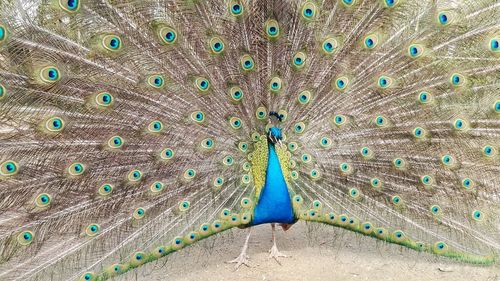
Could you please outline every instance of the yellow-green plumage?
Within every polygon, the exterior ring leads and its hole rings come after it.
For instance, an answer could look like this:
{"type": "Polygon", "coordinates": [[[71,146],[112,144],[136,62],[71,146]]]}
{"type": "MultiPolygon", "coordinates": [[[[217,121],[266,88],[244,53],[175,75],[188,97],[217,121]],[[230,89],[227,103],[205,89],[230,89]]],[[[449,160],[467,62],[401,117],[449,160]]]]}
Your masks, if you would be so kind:
{"type": "MultiPolygon", "coordinates": [[[[264,194],[265,188],[285,187],[293,219],[330,225],[404,247],[475,264],[494,264],[500,251],[500,158],[498,154],[500,130],[500,17],[500,5],[494,0],[441,1],[373,0],[291,1],[211,0],[207,1],[5,0],[0,5],[0,280],[106,280],[133,270],[137,272],[172,253],[227,230],[251,227],[264,194]],[[265,181],[271,178],[284,181],[282,185],[265,181]]],[[[268,211],[286,212],[281,203],[268,211]]]]}

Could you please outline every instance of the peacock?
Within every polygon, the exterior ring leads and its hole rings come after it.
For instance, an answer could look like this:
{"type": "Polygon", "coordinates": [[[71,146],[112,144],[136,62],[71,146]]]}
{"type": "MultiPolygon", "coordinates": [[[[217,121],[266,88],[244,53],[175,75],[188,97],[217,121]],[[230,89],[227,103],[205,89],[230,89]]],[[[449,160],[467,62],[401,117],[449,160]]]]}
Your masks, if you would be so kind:
{"type": "Polygon", "coordinates": [[[460,263],[495,265],[500,249],[500,2],[494,0],[13,0],[0,1],[0,280],[107,280],[156,262],[164,262],[173,253],[228,230],[249,232],[241,253],[233,262],[236,268],[248,264],[248,242],[254,225],[271,224],[273,244],[269,256],[277,260],[285,256],[276,246],[276,226],[291,232],[297,220],[339,228],[413,250],[448,257],[460,263]]]}

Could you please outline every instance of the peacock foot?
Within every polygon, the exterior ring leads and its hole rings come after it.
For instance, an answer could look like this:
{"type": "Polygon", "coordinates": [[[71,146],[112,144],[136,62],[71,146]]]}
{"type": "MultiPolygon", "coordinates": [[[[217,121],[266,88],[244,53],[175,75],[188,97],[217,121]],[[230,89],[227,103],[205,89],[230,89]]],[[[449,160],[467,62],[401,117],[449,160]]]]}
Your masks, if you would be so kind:
{"type": "Polygon", "coordinates": [[[271,258],[275,259],[277,263],[281,265],[281,262],[277,259],[280,257],[285,258],[292,257],[287,255],[286,255],[280,252],[277,247],[275,243],[269,251],[269,258],[271,258]]]}
{"type": "Polygon", "coordinates": [[[249,257],[246,253],[246,251],[244,251],[236,258],[230,261],[227,261],[227,263],[235,263],[235,270],[238,270],[241,265],[244,265],[248,267],[251,267],[249,263],[249,257]]]}

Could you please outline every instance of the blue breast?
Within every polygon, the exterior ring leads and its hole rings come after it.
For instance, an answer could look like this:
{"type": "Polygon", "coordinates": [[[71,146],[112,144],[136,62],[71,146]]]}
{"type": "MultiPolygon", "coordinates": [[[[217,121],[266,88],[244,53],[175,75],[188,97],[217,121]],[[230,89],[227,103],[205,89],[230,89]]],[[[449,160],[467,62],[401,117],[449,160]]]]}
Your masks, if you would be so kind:
{"type": "Polygon", "coordinates": [[[257,205],[255,208],[252,222],[249,224],[256,225],[266,223],[284,223],[289,224],[295,221],[290,198],[288,190],[275,149],[274,144],[269,144],[269,153],[265,184],[262,191],[257,205]]]}

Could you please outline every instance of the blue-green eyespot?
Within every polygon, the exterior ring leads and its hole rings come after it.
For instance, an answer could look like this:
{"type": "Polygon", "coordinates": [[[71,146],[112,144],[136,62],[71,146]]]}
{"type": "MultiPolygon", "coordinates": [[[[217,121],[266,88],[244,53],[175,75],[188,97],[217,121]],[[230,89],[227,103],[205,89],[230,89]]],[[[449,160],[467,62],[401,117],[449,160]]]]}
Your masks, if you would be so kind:
{"type": "Polygon", "coordinates": [[[17,235],[17,241],[20,245],[25,246],[26,246],[32,243],[34,239],[34,235],[32,231],[23,231],[17,235]]]}
{"type": "Polygon", "coordinates": [[[139,182],[142,178],[143,175],[141,171],[137,169],[133,169],[128,173],[127,178],[129,182],[139,182]]]}
{"type": "Polygon", "coordinates": [[[386,89],[391,87],[393,83],[393,79],[390,77],[383,75],[378,78],[377,86],[382,89],[386,89]]]}
{"type": "Polygon", "coordinates": [[[41,69],[39,73],[39,76],[42,82],[49,84],[55,83],[61,79],[61,75],[59,69],[55,66],[46,66],[41,69]]]}
{"type": "Polygon", "coordinates": [[[453,73],[450,78],[450,82],[453,87],[460,87],[464,85],[465,83],[465,78],[462,74],[458,73],[453,73]]]}
{"type": "Polygon", "coordinates": [[[370,34],[365,37],[363,41],[364,47],[367,49],[373,49],[378,46],[379,42],[379,38],[378,34],[374,33],[375,34],[370,34]]]}
{"type": "Polygon", "coordinates": [[[50,205],[51,201],[51,197],[49,194],[45,193],[42,193],[38,195],[35,200],[35,205],[39,207],[46,207],[50,205]]]}
{"type": "Polygon", "coordinates": [[[136,208],[133,212],[132,216],[133,218],[138,220],[144,218],[146,214],[146,210],[144,208],[140,207],[138,208],[136,208]]]}
{"type": "Polygon", "coordinates": [[[115,149],[120,148],[123,146],[124,142],[123,138],[119,136],[114,136],[110,138],[107,143],[108,147],[111,148],[115,149]]]}
{"type": "Polygon", "coordinates": [[[297,101],[300,103],[298,104],[304,105],[308,104],[310,102],[312,95],[310,91],[306,90],[302,91],[298,94],[297,101]]]}
{"type": "Polygon", "coordinates": [[[456,17],[455,13],[451,11],[439,11],[437,15],[437,22],[442,26],[447,26],[451,24],[455,21],[456,17]]]}
{"type": "Polygon", "coordinates": [[[168,26],[164,26],[158,30],[158,36],[163,44],[168,46],[173,44],[177,41],[177,37],[178,37],[177,33],[173,28],[168,26]]]}
{"type": "Polygon", "coordinates": [[[346,76],[342,76],[335,79],[334,84],[335,88],[340,91],[344,91],[348,88],[349,82],[350,82],[348,77],[346,76]]]}
{"type": "Polygon", "coordinates": [[[428,104],[432,103],[433,99],[433,95],[426,91],[423,91],[418,94],[418,101],[422,104],[428,104]]]}
{"type": "Polygon", "coordinates": [[[162,122],[158,120],[153,120],[155,121],[150,122],[148,126],[148,131],[152,133],[158,133],[164,130],[164,126],[162,122]]]}
{"type": "Polygon", "coordinates": [[[420,177],[420,181],[423,186],[425,187],[429,187],[433,185],[434,183],[434,178],[432,176],[428,175],[423,175],[425,176],[420,177]]]}
{"type": "Polygon", "coordinates": [[[253,58],[248,54],[244,54],[240,59],[240,64],[243,70],[246,71],[250,71],[254,69],[255,68],[255,64],[253,58]]]}
{"type": "Polygon", "coordinates": [[[231,99],[234,103],[236,103],[240,102],[244,95],[242,90],[241,88],[237,86],[234,86],[229,89],[229,95],[231,99]]]}
{"type": "Polygon", "coordinates": [[[123,44],[121,39],[119,36],[115,35],[107,35],[103,37],[101,43],[104,48],[109,51],[114,52],[121,50],[123,48],[123,44]]]}
{"type": "Polygon", "coordinates": [[[184,173],[184,178],[187,179],[193,179],[196,175],[196,171],[193,169],[186,169],[184,173]]]}
{"type": "Polygon", "coordinates": [[[113,190],[113,186],[110,184],[104,184],[100,186],[98,190],[99,195],[103,196],[107,196],[111,194],[113,190]]]}
{"type": "Polygon", "coordinates": [[[159,89],[163,88],[165,84],[165,80],[164,76],[159,74],[154,74],[156,75],[152,75],[148,76],[147,80],[147,84],[151,87],[155,89],[159,89]]]}
{"type": "Polygon", "coordinates": [[[303,52],[297,52],[292,58],[292,66],[296,69],[301,69],[305,66],[307,57],[305,53],[303,52]]]}
{"type": "Polygon", "coordinates": [[[318,16],[318,9],[315,3],[311,1],[308,1],[303,4],[301,11],[302,18],[306,20],[306,21],[310,21],[316,19],[318,16]]]}
{"type": "Polygon", "coordinates": [[[321,44],[321,48],[324,53],[328,55],[334,54],[339,46],[339,44],[338,40],[333,37],[329,37],[325,39],[324,40],[321,44]]]}
{"type": "Polygon", "coordinates": [[[1,44],[6,41],[8,36],[8,32],[6,27],[4,25],[0,24],[0,44],[1,44]]]}
{"type": "Polygon", "coordinates": [[[242,126],[242,120],[240,118],[236,117],[232,117],[229,119],[229,123],[232,128],[236,130],[241,128],[242,126]]]}
{"type": "Polygon", "coordinates": [[[408,48],[408,55],[412,58],[418,58],[422,56],[424,52],[424,48],[423,45],[419,44],[411,44],[408,48]]]}
{"type": "Polygon", "coordinates": [[[273,93],[277,93],[281,92],[282,88],[282,79],[279,77],[274,77],[270,80],[269,84],[269,88],[273,93]]]}
{"type": "Polygon", "coordinates": [[[83,174],[85,171],[85,166],[81,163],[72,163],[68,168],[68,173],[72,176],[77,176],[83,174]]]}
{"type": "Polygon", "coordinates": [[[80,278],[79,281],[95,281],[95,277],[96,277],[94,273],[92,272],[88,272],[84,273],[80,278]]]}
{"type": "Polygon", "coordinates": [[[0,164],[0,176],[11,176],[17,174],[19,170],[18,164],[14,161],[10,160],[7,160],[0,164]]]}
{"type": "Polygon", "coordinates": [[[59,132],[63,130],[65,125],[65,123],[63,119],[59,117],[55,116],[56,117],[52,117],[45,121],[45,129],[49,131],[50,132],[59,132]]]}
{"type": "Polygon", "coordinates": [[[242,15],[244,11],[244,7],[242,3],[239,2],[241,1],[235,0],[234,0],[230,2],[229,7],[230,14],[235,17],[238,17],[242,15]]]}
{"type": "Polygon", "coordinates": [[[173,158],[174,156],[174,151],[170,148],[166,148],[162,150],[160,154],[160,158],[163,160],[169,160],[173,158]]]}
{"type": "Polygon", "coordinates": [[[395,7],[399,4],[400,0],[382,0],[384,5],[384,7],[389,8],[393,8],[395,7]]]}
{"type": "Polygon", "coordinates": [[[210,83],[208,79],[201,77],[199,77],[195,79],[195,85],[198,90],[203,93],[208,91],[210,88],[210,83]]]}
{"type": "Polygon", "coordinates": [[[270,19],[266,21],[264,29],[265,29],[266,34],[269,39],[275,39],[279,37],[280,35],[280,27],[278,22],[274,19],[270,19]]]}
{"type": "Polygon", "coordinates": [[[100,92],[102,93],[98,93],[95,97],[95,101],[97,105],[97,106],[105,108],[108,107],[112,106],[114,102],[114,98],[110,93],[106,92],[100,92]]]}
{"type": "Polygon", "coordinates": [[[78,11],[80,8],[80,0],[59,0],[59,6],[65,11],[69,13],[73,13],[78,11]]]}
{"type": "Polygon", "coordinates": [[[7,95],[7,90],[5,86],[1,84],[0,85],[0,100],[2,100],[7,97],[8,93],[7,95]]]}
{"type": "Polygon", "coordinates": [[[262,107],[258,107],[255,114],[256,114],[257,119],[261,120],[265,120],[267,116],[267,113],[266,108],[261,106],[262,107]]]}
{"type": "Polygon", "coordinates": [[[191,120],[195,122],[195,123],[202,124],[205,120],[205,114],[201,111],[196,111],[191,113],[191,120]]]}
{"type": "Polygon", "coordinates": [[[93,223],[93,224],[88,225],[85,230],[86,235],[91,237],[95,236],[99,233],[100,229],[100,226],[97,224],[93,223]]]}
{"type": "Polygon", "coordinates": [[[220,38],[222,37],[215,36],[211,38],[209,43],[212,54],[216,55],[220,54],[224,51],[225,47],[224,41],[220,38]]]}

